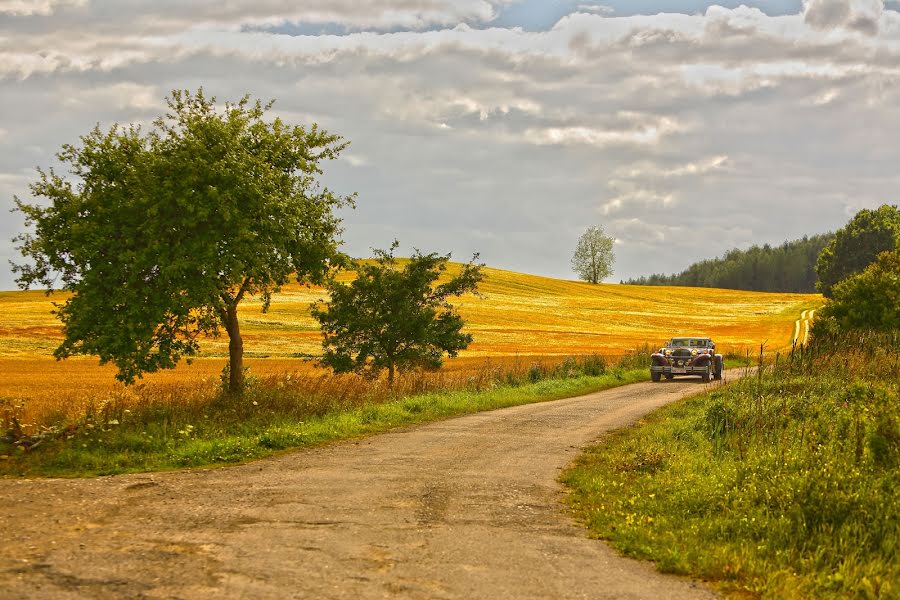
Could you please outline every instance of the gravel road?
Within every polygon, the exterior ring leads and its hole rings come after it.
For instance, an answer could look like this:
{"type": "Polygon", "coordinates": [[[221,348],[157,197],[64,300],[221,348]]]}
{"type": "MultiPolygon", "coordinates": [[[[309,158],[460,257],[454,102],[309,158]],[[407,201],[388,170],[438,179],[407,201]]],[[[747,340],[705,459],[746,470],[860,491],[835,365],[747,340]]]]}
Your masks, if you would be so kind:
{"type": "Polygon", "coordinates": [[[714,594],[695,582],[659,574],[648,564],[621,558],[600,541],[591,540],[566,512],[557,475],[583,448],[608,430],[628,425],[651,410],[705,388],[698,381],[680,380],[655,384],[643,383],[580,397],[477,414],[311,450],[297,452],[231,468],[73,480],[0,480],[0,598],[217,598],[555,598],[714,598],[714,594]]]}

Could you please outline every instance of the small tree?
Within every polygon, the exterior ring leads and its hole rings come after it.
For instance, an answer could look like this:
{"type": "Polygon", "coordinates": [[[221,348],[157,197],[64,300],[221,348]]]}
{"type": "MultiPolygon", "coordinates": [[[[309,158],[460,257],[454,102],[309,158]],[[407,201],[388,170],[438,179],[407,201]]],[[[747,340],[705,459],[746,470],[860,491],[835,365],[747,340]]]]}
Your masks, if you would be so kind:
{"type": "Polygon", "coordinates": [[[880,254],[875,261],[862,272],[846,278],[833,287],[833,298],[817,314],[813,330],[814,334],[860,329],[869,330],[895,331],[900,330],[900,250],[880,254]]]}
{"type": "Polygon", "coordinates": [[[469,293],[477,293],[477,286],[483,277],[480,265],[472,262],[463,266],[460,273],[445,283],[435,285],[442,273],[446,271],[450,255],[421,254],[418,250],[402,267],[393,254],[399,244],[395,242],[389,251],[376,250],[374,263],[355,263],[356,279],[346,285],[335,282],[329,283],[330,301],[317,303],[312,309],[312,314],[322,325],[324,354],[320,362],[338,373],[355,372],[374,377],[384,370],[388,371],[388,383],[393,384],[396,371],[405,371],[419,368],[433,370],[440,368],[445,353],[453,359],[472,342],[472,335],[461,332],[464,321],[448,300],[469,293]]]}
{"type": "Polygon", "coordinates": [[[14,266],[21,287],[58,285],[72,294],[55,312],[64,324],[65,339],[55,352],[57,359],[77,354],[94,354],[118,367],[117,378],[129,384],[144,373],[174,367],[182,357],[197,354],[201,335],[216,335],[223,327],[229,336],[229,388],[236,392],[243,387],[243,344],[238,319],[238,306],[247,295],[261,295],[266,309],[272,293],[293,276],[299,281],[323,283],[333,263],[343,260],[337,248],[340,223],[333,211],[353,199],[336,195],[316,182],[322,161],[336,158],[346,143],[318,127],[289,126],[278,119],[263,120],[271,104],[251,103],[248,97],[217,110],[214,98],[206,98],[202,92],[175,91],[167,101],[170,112],[157,120],[147,134],[139,126],[115,127],[104,133],[98,127],[82,138],[80,147],[65,145],[57,158],[68,165],[70,178],[39,170],[39,180],[30,187],[35,197],[48,199],[49,205],[16,203],[35,233],[18,236],[21,252],[32,264],[14,266]]]}
{"type": "Polygon", "coordinates": [[[834,286],[840,281],[849,276],[862,271],[875,260],[880,253],[900,248],[900,211],[897,206],[885,204],[874,210],[864,209],[858,212],[844,228],[836,232],[834,240],[822,250],[818,258],[816,269],[818,280],[817,286],[820,292],[827,297],[832,297],[834,286]]]}
{"type": "Polygon", "coordinates": [[[573,269],[580,279],[595,284],[599,283],[606,278],[612,275],[613,271],[612,267],[615,259],[613,247],[614,239],[604,233],[602,227],[592,226],[587,229],[579,239],[571,262],[573,269]]]}

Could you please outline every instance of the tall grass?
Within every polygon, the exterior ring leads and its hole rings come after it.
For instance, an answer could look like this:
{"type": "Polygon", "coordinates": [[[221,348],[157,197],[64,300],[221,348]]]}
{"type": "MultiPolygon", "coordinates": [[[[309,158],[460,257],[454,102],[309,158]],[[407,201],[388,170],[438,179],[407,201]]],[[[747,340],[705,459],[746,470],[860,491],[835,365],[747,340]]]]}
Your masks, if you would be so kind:
{"type": "Polygon", "coordinates": [[[774,598],[900,598],[900,358],[900,334],[889,334],[853,333],[834,338],[824,338],[780,356],[738,383],[660,411],[640,427],[623,431],[589,452],[563,478],[573,490],[571,504],[595,534],[608,539],[628,554],[655,560],[663,570],[715,579],[729,591],[774,598]]]}
{"type": "Polygon", "coordinates": [[[349,375],[315,376],[291,374],[248,377],[246,392],[234,396],[223,390],[222,382],[207,379],[192,386],[179,385],[145,386],[87,399],[78,411],[34,413],[23,401],[0,400],[0,474],[49,474],[66,476],[161,469],[243,461],[279,450],[369,433],[408,423],[421,422],[469,412],[587,392],[647,378],[645,369],[632,370],[624,359],[614,362],[597,354],[560,360],[483,362],[477,369],[404,374],[390,387],[385,380],[371,380],[349,375]],[[42,420],[26,420],[28,415],[41,414],[42,420]]]}

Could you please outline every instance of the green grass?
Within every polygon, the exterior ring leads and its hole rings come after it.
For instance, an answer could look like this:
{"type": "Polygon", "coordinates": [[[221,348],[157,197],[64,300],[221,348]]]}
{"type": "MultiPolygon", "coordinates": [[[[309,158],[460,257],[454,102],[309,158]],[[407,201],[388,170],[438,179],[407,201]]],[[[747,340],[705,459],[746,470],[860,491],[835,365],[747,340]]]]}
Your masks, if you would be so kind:
{"type": "Polygon", "coordinates": [[[255,385],[241,397],[221,396],[201,412],[194,408],[179,410],[172,407],[149,407],[137,414],[118,408],[114,413],[99,411],[75,427],[27,452],[0,443],[0,476],[34,476],[77,477],[166,470],[240,463],[287,450],[314,446],[471,413],[580,395],[648,379],[646,368],[610,368],[587,361],[566,363],[552,373],[533,371],[528,373],[524,382],[496,383],[486,390],[425,393],[382,402],[342,408],[333,404],[321,413],[275,386],[255,385]]]}
{"type": "Polygon", "coordinates": [[[570,489],[569,504],[594,535],[606,540],[627,555],[655,561],[661,570],[713,580],[726,592],[739,597],[792,598],[900,598],[900,361],[896,352],[900,336],[889,339],[823,343],[791,362],[782,357],[779,366],[714,392],[666,406],[635,426],[615,433],[591,449],[563,474],[562,480],[570,489]]]}

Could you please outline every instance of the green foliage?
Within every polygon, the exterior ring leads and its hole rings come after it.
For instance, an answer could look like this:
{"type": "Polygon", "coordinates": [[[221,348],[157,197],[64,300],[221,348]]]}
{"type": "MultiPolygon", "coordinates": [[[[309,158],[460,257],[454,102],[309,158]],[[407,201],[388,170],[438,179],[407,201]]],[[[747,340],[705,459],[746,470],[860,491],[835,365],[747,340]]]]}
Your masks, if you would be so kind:
{"type": "Polygon", "coordinates": [[[570,502],[591,530],[631,556],[654,560],[662,570],[716,580],[728,591],[770,598],[895,598],[900,592],[900,507],[895,500],[900,484],[900,363],[896,350],[900,338],[896,330],[885,334],[857,333],[819,340],[764,370],[727,387],[664,408],[636,427],[618,432],[583,456],[562,478],[573,491],[570,502]]]}
{"type": "Polygon", "coordinates": [[[15,267],[21,287],[57,285],[73,293],[56,311],[65,328],[65,339],[54,354],[59,358],[90,353],[118,366],[118,379],[130,383],[145,372],[174,367],[181,357],[197,354],[199,335],[217,335],[223,326],[231,339],[232,387],[240,384],[242,347],[236,307],[247,294],[259,294],[266,300],[293,276],[302,281],[323,282],[333,263],[340,261],[337,238],[341,228],[333,210],[352,201],[318,185],[322,161],[336,158],[346,143],[317,127],[288,126],[279,119],[263,119],[271,104],[251,103],[248,96],[219,110],[213,98],[206,98],[200,89],[196,93],[176,91],[167,99],[169,110],[147,133],[135,125],[102,131],[98,127],[81,138],[81,146],[65,145],[57,158],[68,167],[68,175],[39,170],[39,180],[31,186],[33,196],[48,201],[31,204],[15,200],[34,233],[19,236],[21,253],[32,262],[15,267]]]}
{"type": "Polygon", "coordinates": [[[482,279],[481,265],[470,263],[464,266],[459,274],[445,283],[435,285],[451,256],[415,253],[401,269],[393,253],[399,244],[395,241],[390,251],[377,250],[375,263],[354,265],[358,276],[348,286],[335,282],[329,284],[330,302],[318,302],[312,309],[313,316],[320,322],[323,334],[323,356],[320,363],[338,373],[355,372],[375,376],[387,368],[390,382],[396,370],[407,371],[414,369],[437,370],[442,364],[444,354],[455,357],[472,342],[472,335],[462,332],[464,321],[448,300],[469,293],[477,293],[477,285],[482,279]]]}
{"type": "Polygon", "coordinates": [[[812,331],[814,336],[832,332],[869,329],[873,330],[894,331],[900,330],[900,250],[882,253],[864,271],[850,276],[836,284],[832,289],[833,298],[817,314],[812,331]]]}
{"type": "Polygon", "coordinates": [[[819,291],[829,298],[833,296],[835,286],[842,280],[849,276],[860,272],[873,262],[880,253],[900,249],[900,211],[897,206],[885,204],[874,210],[865,209],[858,212],[846,226],[835,234],[835,238],[820,254],[816,267],[819,291]]]}
{"type": "Polygon", "coordinates": [[[615,239],[605,234],[601,226],[590,226],[579,239],[571,263],[573,269],[580,279],[594,284],[598,284],[613,273],[613,266],[615,258],[613,247],[615,239]]]}
{"type": "Polygon", "coordinates": [[[731,250],[720,258],[703,260],[690,266],[682,273],[671,275],[655,274],[624,282],[633,285],[653,285],[702,287],[790,293],[812,293],[816,291],[816,262],[820,253],[833,239],[832,233],[785,242],[776,248],[769,245],[754,246],[746,250],[731,250]]]}

